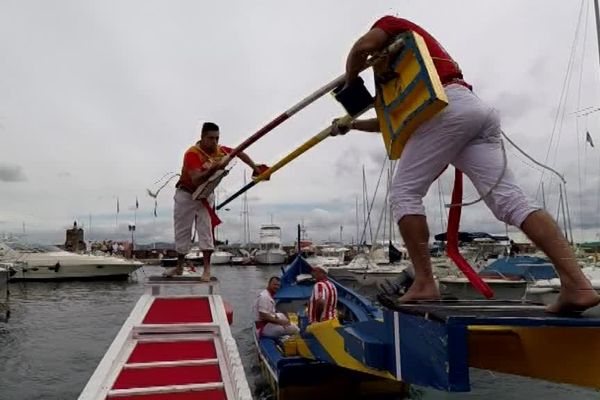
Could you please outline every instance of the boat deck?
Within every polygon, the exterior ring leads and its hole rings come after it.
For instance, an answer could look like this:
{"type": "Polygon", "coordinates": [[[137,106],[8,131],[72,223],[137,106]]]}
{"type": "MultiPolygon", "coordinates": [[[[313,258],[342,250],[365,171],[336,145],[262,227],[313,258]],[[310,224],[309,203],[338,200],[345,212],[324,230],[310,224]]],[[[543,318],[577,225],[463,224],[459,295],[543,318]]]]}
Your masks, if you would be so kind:
{"type": "Polygon", "coordinates": [[[407,382],[452,391],[466,391],[470,390],[469,367],[473,367],[558,382],[600,388],[600,328],[600,319],[593,311],[565,316],[546,314],[544,305],[520,301],[468,300],[446,301],[427,301],[399,304],[389,299],[381,299],[387,308],[384,314],[388,325],[394,333],[394,344],[396,377],[407,382]]]}
{"type": "Polygon", "coordinates": [[[108,400],[161,400],[165,399],[180,400],[202,400],[252,399],[234,339],[231,335],[226,308],[220,296],[214,293],[218,287],[216,282],[202,283],[195,277],[180,277],[165,279],[156,276],[148,281],[152,292],[142,296],[102,360],[78,399],[83,400],[99,399],[108,400]],[[168,286],[200,285],[205,285],[209,293],[205,295],[161,295],[161,288],[168,286]]]}

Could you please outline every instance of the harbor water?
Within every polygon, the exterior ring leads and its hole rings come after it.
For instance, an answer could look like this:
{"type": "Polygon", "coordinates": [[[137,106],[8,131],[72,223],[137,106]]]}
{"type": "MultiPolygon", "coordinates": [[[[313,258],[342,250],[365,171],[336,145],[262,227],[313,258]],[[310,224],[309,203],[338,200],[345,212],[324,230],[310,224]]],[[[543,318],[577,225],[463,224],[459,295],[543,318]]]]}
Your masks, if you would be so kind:
{"type": "MultiPolygon", "coordinates": [[[[140,296],[145,291],[143,283],[145,275],[156,274],[162,271],[161,267],[145,266],[130,282],[46,282],[14,283],[10,284],[10,319],[5,323],[0,323],[0,400],[63,400],[76,399],[140,296]]],[[[256,353],[253,347],[251,326],[253,318],[251,308],[257,293],[263,289],[269,277],[280,273],[280,267],[228,266],[214,266],[213,271],[220,281],[221,293],[234,307],[234,323],[232,327],[252,390],[256,399],[269,400],[274,398],[256,363],[256,353]]],[[[472,373],[472,391],[468,393],[448,393],[417,387],[411,387],[410,399],[496,399],[600,399],[600,391],[475,370],[472,373]]],[[[556,368],[561,368],[558,358],[556,368]]]]}

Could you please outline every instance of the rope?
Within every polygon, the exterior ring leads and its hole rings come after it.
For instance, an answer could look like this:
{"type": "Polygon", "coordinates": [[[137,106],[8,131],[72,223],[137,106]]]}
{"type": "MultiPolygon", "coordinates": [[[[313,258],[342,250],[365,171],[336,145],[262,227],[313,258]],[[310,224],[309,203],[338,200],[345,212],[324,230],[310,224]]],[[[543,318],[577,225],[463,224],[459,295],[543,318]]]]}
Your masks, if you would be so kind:
{"type": "MultiPolygon", "coordinates": [[[[146,189],[149,196],[156,199],[161,190],[167,185],[176,177],[177,177],[181,176],[179,175],[181,174],[171,173],[172,174],[159,188],[156,192],[152,192],[150,189],[146,189]]],[[[156,182],[154,183],[156,184],[166,177],[169,174],[165,174],[163,177],[156,182]]]]}
{"type": "MultiPolygon", "coordinates": [[[[571,47],[567,68],[563,82],[559,99],[559,106],[556,112],[553,125],[552,132],[544,162],[548,162],[554,139],[556,133],[558,133],[559,138],[556,140],[560,141],[560,133],[564,120],[566,110],[566,106],[561,108],[561,104],[566,101],[566,97],[569,90],[571,71],[574,63],[576,50],[576,44],[578,40],[581,25],[581,21],[583,14],[583,9],[584,1],[582,0],[579,12],[578,20],[576,26],[575,33],[571,47]]],[[[542,172],[535,196],[537,198],[541,189],[541,184],[544,177],[544,172],[542,172]]],[[[554,161],[557,157],[558,145],[557,144],[554,154],[554,161]]]]}
{"type": "MultiPolygon", "coordinates": [[[[387,156],[388,155],[384,156],[384,160],[379,176],[376,186],[372,201],[371,202],[363,228],[363,230],[360,243],[363,243],[366,238],[366,228],[368,224],[369,221],[370,223],[370,217],[376,197],[383,173],[386,164],[388,159],[387,160],[387,156]]],[[[370,240],[373,240],[372,236],[370,240]]]]}
{"type": "MultiPolygon", "coordinates": [[[[508,163],[506,150],[503,141],[501,141],[501,147],[503,155],[503,160],[504,164],[500,175],[496,181],[486,193],[475,200],[470,202],[452,204],[448,204],[444,205],[448,208],[453,207],[471,206],[481,201],[486,197],[490,195],[494,189],[498,186],[506,174],[508,163]]],[[[523,150],[518,146],[502,131],[501,132],[502,136],[514,147],[526,157],[535,164],[553,173],[560,178],[561,181],[566,184],[566,181],[562,175],[552,168],[546,165],[539,162],[530,156],[523,150]]]]}

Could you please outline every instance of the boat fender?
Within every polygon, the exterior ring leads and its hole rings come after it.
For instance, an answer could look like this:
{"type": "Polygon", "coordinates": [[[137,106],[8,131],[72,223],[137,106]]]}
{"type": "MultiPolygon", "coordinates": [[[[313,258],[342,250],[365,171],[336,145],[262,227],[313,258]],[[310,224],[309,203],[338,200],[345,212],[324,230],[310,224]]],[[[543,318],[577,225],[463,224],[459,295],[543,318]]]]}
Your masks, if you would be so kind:
{"type": "Polygon", "coordinates": [[[56,274],[59,270],[60,268],[60,264],[61,263],[57,262],[54,267],[54,271],[56,274]]]}

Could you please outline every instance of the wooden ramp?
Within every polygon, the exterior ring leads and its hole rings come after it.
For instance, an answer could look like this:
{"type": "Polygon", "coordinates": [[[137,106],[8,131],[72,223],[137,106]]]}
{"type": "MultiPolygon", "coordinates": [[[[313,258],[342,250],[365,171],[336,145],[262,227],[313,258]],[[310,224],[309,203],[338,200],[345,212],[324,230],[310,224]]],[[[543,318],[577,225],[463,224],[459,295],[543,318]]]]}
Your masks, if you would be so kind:
{"type": "Polygon", "coordinates": [[[225,305],[220,295],[216,294],[218,287],[216,281],[202,284],[197,277],[177,277],[165,279],[161,277],[151,277],[148,282],[152,292],[142,296],[111,345],[81,394],[78,400],[224,400],[228,399],[248,400],[252,398],[236,345],[230,331],[225,305]],[[161,289],[175,286],[179,288],[192,285],[206,287],[208,295],[162,295],[161,289]]]}

